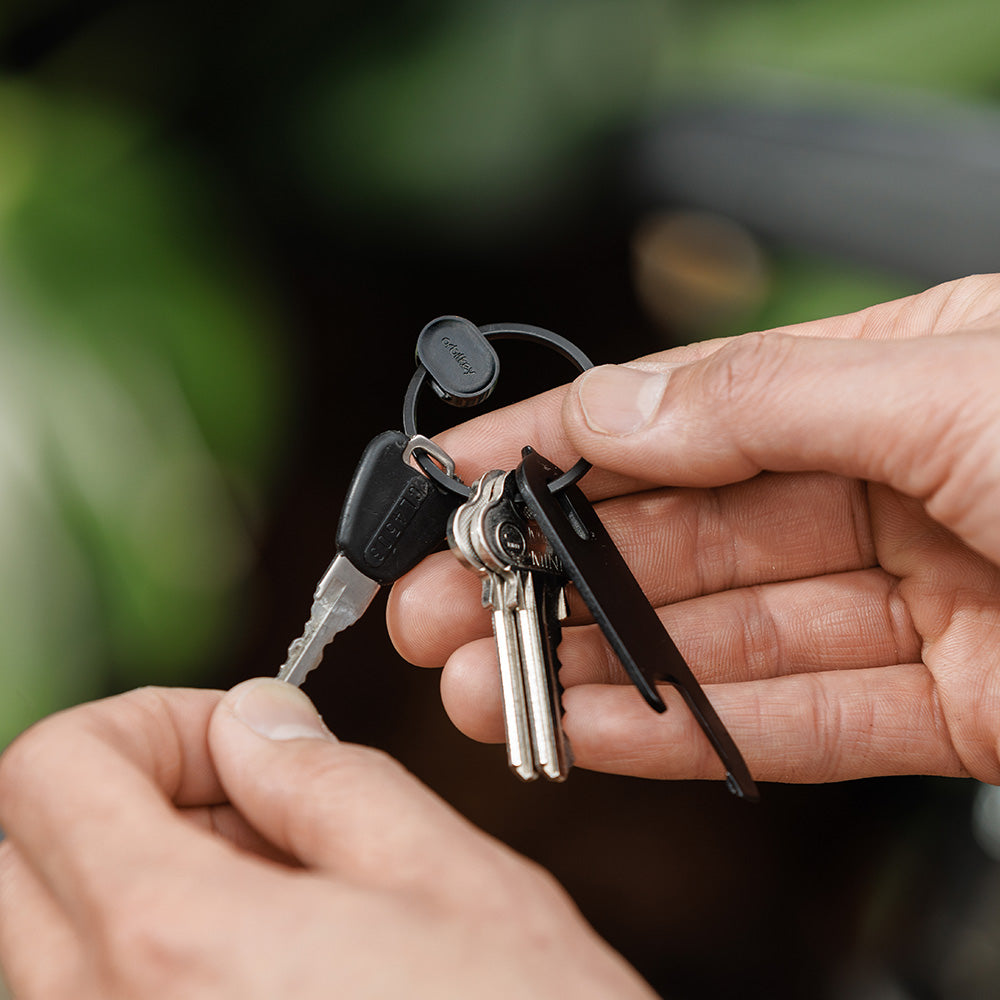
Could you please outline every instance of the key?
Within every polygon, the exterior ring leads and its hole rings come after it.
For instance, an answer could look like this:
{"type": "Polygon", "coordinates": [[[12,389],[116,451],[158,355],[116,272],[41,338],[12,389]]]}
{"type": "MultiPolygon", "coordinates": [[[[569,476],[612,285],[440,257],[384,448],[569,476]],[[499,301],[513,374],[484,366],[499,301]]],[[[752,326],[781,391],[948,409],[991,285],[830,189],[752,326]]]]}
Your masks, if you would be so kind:
{"type": "Polygon", "coordinates": [[[495,470],[486,473],[473,484],[471,495],[467,501],[455,509],[448,521],[447,538],[450,548],[462,564],[477,573],[485,573],[485,569],[472,545],[470,531],[471,519],[475,516],[480,505],[491,500],[502,485],[503,471],[495,470]]]}
{"type": "Polygon", "coordinates": [[[558,681],[559,662],[556,651],[561,640],[561,622],[567,615],[562,581],[553,581],[545,575],[530,571],[521,573],[525,591],[519,598],[518,615],[521,626],[522,652],[532,714],[532,737],[537,764],[549,780],[565,781],[572,765],[572,751],[562,726],[561,686],[558,681]]]}
{"type": "Polygon", "coordinates": [[[472,542],[478,556],[488,569],[499,574],[514,590],[518,641],[528,715],[527,723],[535,767],[550,780],[563,781],[567,777],[572,758],[561,724],[561,692],[558,685],[558,663],[556,652],[561,635],[558,616],[564,579],[561,567],[545,537],[525,516],[513,472],[503,478],[503,487],[492,501],[486,502],[471,524],[472,542]]]}
{"type": "Polygon", "coordinates": [[[472,524],[485,504],[490,503],[502,487],[507,473],[494,471],[486,474],[475,483],[471,498],[455,511],[449,522],[448,533],[449,545],[462,563],[482,576],[482,604],[490,609],[500,676],[505,734],[509,767],[524,781],[534,780],[539,774],[535,766],[529,729],[530,716],[525,694],[523,673],[516,615],[517,596],[514,578],[488,569],[480,559],[472,537],[472,524]]]}
{"type": "Polygon", "coordinates": [[[729,789],[736,795],[756,802],[760,795],[741,753],[653,609],[597,515],[578,486],[572,485],[554,494],[548,487],[563,471],[529,448],[524,448],[516,474],[518,488],[529,509],[623,665],[630,678],[653,709],[660,712],[667,709],[655,686],[658,680],[676,686],[725,767],[729,789]]]}
{"type": "Polygon", "coordinates": [[[446,453],[425,438],[388,430],[370,441],[359,461],[342,510],[336,534],[337,554],[318,584],[303,635],[290,645],[287,658],[277,677],[298,687],[322,659],[323,651],[336,634],[356,622],[368,608],[381,585],[394,582],[442,544],[446,536],[448,519],[462,497],[435,484],[409,462],[410,453],[419,448],[443,465],[454,478],[454,464],[446,453]]]}

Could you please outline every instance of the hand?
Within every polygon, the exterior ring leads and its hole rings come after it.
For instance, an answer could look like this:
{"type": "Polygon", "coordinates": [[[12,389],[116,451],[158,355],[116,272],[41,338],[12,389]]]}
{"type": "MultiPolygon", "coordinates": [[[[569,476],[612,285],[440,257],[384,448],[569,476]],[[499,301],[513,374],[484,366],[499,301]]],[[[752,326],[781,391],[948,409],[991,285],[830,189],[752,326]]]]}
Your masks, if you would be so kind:
{"type": "MultiPolygon", "coordinates": [[[[1000,275],[962,280],[848,316],[669,351],[622,366],[596,368],[568,386],[453,429],[440,439],[469,479],[488,467],[514,468],[521,445],[530,444],[565,468],[581,454],[596,465],[582,483],[633,570],[759,780],[818,782],[884,774],[930,773],[1000,780],[1000,275]]],[[[671,710],[659,717],[634,692],[599,632],[578,603],[560,649],[566,728],[579,764],[593,769],[662,778],[722,777],[721,764],[674,691],[663,691],[671,710]]],[[[447,553],[430,558],[393,588],[388,610],[389,629],[401,654],[421,666],[445,665],[441,688],[445,705],[458,727],[477,740],[502,741],[499,689],[487,617],[479,606],[478,582],[447,553]]]]}
{"type": "Polygon", "coordinates": [[[44,721],[16,741],[0,761],[0,822],[8,837],[0,846],[0,962],[18,1000],[183,997],[187,1000],[359,997],[651,997],[640,978],[588,927],[563,891],[545,873],[474,828],[390,759],[376,751],[337,743],[302,692],[276,681],[255,679],[228,692],[145,689],[75,709],[44,721]]]}

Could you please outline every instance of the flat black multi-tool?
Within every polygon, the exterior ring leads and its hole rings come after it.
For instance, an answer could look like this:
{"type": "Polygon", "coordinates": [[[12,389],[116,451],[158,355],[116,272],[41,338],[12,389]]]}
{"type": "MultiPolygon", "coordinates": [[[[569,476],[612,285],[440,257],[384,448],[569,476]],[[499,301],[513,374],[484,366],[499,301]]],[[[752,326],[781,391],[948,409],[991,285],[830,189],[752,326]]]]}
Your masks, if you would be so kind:
{"type": "Polygon", "coordinates": [[[565,472],[526,445],[516,470],[491,470],[469,486],[458,477],[451,457],[416,429],[417,402],[425,386],[450,405],[475,408],[487,399],[498,381],[501,366],[492,342],[508,339],[524,340],[556,351],[581,371],[593,367],[588,357],[569,341],[549,331],[520,323],[478,326],[460,317],[444,316],[429,323],[419,335],[416,350],[417,367],[404,396],[403,431],[387,431],[372,439],[360,459],[342,510],[336,536],[337,554],[319,582],[304,634],[292,643],[278,678],[298,686],[321,659],[325,647],[337,633],[360,619],[381,585],[394,582],[446,542],[460,561],[482,578],[482,602],[491,612],[501,684],[508,763],[525,782],[540,777],[564,781],[572,764],[572,750],[563,732],[558,652],[567,607],[566,588],[571,584],[580,594],[636,688],[654,711],[666,711],[656,683],[668,683],[677,688],[723,763],[731,792],[756,801],[757,789],[742,756],[577,482],[591,467],[583,458],[565,472]]]}

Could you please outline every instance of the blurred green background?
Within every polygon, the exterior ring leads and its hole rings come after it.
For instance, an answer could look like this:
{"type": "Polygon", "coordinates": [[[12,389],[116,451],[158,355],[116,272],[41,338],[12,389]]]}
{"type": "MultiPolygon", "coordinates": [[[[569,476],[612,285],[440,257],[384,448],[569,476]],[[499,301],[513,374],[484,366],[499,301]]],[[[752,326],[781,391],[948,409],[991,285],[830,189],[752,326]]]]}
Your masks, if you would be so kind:
{"type": "MultiPolygon", "coordinates": [[[[211,5],[180,2],[7,0],[0,16],[0,746],[44,713],[145,682],[221,685],[276,668],[306,614],[312,587],[331,555],[336,514],[358,453],[374,432],[397,426],[416,333],[435,314],[541,323],[579,342],[597,362],[622,360],[681,342],[853,310],[973,270],[1000,270],[999,10],[994,0],[675,2],[585,0],[211,5]]],[[[519,789],[505,774],[497,749],[472,746],[452,731],[437,702],[434,674],[407,669],[390,650],[375,609],[309,686],[338,733],[387,747],[478,822],[555,869],[595,924],[659,987],[680,995],[733,995],[736,983],[760,985],[771,996],[985,996],[970,968],[1000,969],[995,951],[967,965],[969,905],[950,893],[986,872],[967,823],[972,783],[866,782],[830,789],[768,789],[763,809],[747,817],[708,785],[666,786],[577,774],[566,789],[519,789]],[[932,919],[953,929],[926,944],[932,919]],[[938,881],[916,877],[933,860],[938,881]]],[[[515,351],[502,383],[508,399],[541,389],[568,373],[523,364],[515,351]]]]}

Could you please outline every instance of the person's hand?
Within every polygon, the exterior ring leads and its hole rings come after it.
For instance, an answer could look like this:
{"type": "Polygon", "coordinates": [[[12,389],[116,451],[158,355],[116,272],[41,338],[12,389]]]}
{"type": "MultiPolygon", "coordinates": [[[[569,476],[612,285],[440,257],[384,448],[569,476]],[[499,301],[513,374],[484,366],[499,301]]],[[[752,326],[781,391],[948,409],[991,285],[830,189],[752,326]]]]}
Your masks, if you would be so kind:
{"type": "MultiPolygon", "coordinates": [[[[598,367],[563,388],[457,427],[439,438],[468,480],[488,468],[514,468],[525,443],[566,468],[581,454],[596,465],[583,485],[758,780],[817,782],[898,773],[965,775],[1000,783],[1000,275],[965,279],[848,316],[669,351],[623,366],[598,367]]],[[[644,705],[579,601],[560,649],[566,728],[579,765],[600,770],[662,778],[722,777],[722,766],[675,691],[663,690],[671,710],[661,717],[644,705]]],[[[401,654],[419,665],[441,666],[444,704],[460,730],[481,741],[503,740],[499,690],[488,617],[479,605],[479,582],[448,553],[429,558],[393,588],[388,610],[389,629],[401,654]]]]}
{"type": "Polygon", "coordinates": [[[0,824],[8,836],[0,845],[0,963],[17,1000],[203,998],[239,1000],[328,997],[651,997],[638,975],[592,931],[551,877],[475,829],[386,755],[335,741],[303,693],[278,681],[257,679],[228,692],[145,689],[59,714],[30,729],[0,758],[0,824]]]}

